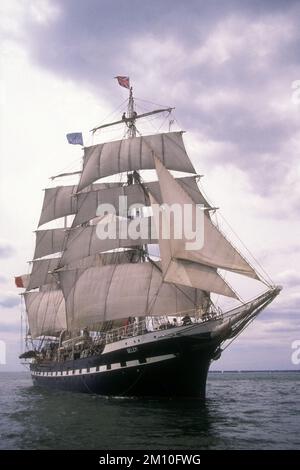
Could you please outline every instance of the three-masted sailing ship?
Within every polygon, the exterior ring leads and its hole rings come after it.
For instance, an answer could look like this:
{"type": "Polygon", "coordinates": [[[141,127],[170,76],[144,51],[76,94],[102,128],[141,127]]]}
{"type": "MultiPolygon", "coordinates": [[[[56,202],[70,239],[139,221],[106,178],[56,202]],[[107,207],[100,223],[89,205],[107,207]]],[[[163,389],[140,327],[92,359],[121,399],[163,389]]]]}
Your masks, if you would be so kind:
{"type": "Polygon", "coordinates": [[[238,251],[213,221],[211,215],[215,209],[208,202],[198,187],[195,169],[186,152],[182,132],[167,132],[141,136],[137,127],[138,120],[153,114],[172,111],[167,108],[139,114],[135,111],[133,94],[127,77],[118,77],[119,84],[129,89],[128,108],[120,120],[97,127],[91,131],[123,123],[127,131],[126,138],[85,147],[82,170],[77,172],[79,180],[77,185],[65,185],[46,189],[36,237],[36,243],[30,274],[16,277],[16,284],[26,289],[23,295],[27,312],[26,350],[20,357],[28,363],[34,384],[50,388],[106,395],[129,396],[205,397],[206,378],[211,361],[219,358],[224,344],[236,337],[278,294],[281,288],[269,283],[264,293],[249,302],[240,302],[236,308],[224,312],[215,306],[211,298],[213,294],[239,299],[237,294],[219,271],[231,272],[266,283],[244,256],[238,251]],[[200,207],[202,216],[203,244],[195,248],[185,236],[175,237],[179,220],[169,216],[169,237],[164,237],[158,221],[166,218],[167,210],[175,204],[178,210],[188,205],[193,222],[200,207]],[[72,223],[62,228],[40,229],[45,223],[73,215],[72,223]],[[140,172],[147,169],[157,176],[151,181],[145,181],[140,172]],[[126,181],[100,181],[120,174],[126,175],[126,181]],[[111,237],[98,236],[106,231],[115,235],[111,237]],[[175,177],[172,172],[185,172],[185,176],[175,177]],[[125,208],[118,203],[125,198],[127,204],[125,208]],[[157,247],[154,256],[149,247],[157,247]],[[145,226],[151,225],[151,231],[144,231],[145,226]],[[154,205],[162,210],[154,211],[154,205]]]}

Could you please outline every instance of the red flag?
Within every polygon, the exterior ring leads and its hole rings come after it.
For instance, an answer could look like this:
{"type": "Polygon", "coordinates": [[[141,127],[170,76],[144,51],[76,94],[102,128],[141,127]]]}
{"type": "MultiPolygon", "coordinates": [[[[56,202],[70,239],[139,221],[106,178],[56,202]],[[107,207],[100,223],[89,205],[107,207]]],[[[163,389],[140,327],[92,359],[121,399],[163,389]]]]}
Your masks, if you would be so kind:
{"type": "Polygon", "coordinates": [[[20,276],[15,276],[15,285],[20,288],[26,288],[27,290],[30,280],[30,274],[24,274],[20,276]]]}
{"type": "Polygon", "coordinates": [[[23,288],[24,288],[23,281],[23,280],[22,276],[16,276],[15,279],[15,283],[16,287],[23,288]]]}
{"type": "Polygon", "coordinates": [[[114,77],[118,80],[119,85],[128,89],[130,89],[130,86],[129,77],[123,76],[118,76],[114,77]]]}

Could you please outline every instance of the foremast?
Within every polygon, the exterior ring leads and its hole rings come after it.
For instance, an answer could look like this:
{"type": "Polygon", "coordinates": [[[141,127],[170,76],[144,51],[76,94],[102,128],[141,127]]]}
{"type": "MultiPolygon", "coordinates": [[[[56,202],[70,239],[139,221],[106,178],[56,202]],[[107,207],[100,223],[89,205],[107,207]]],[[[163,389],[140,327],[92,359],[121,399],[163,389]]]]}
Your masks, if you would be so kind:
{"type": "MultiPolygon", "coordinates": [[[[127,110],[127,117],[124,112],[123,117],[122,117],[126,123],[127,127],[127,137],[130,139],[135,138],[137,134],[136,124],[136,119],[137,113],[135,109],[134,103],[133,90],[133,86],[129,86],[129,96],[127,110]]],[[[140,184],[140,172],[136,170],[132,172],[127,172],[127,185],[130,186],[134,184],[140,184]]],[[[137,246],[136,249],[139,261],[145,261],[145,255],[148,251],[147,249],[147,245],[143,245],[142,247],[137,246]]],[[[139,211],[134,215],[139,217],[139,211]]],[[[127,215],[131,218],[131,213],[127,215]]]]}

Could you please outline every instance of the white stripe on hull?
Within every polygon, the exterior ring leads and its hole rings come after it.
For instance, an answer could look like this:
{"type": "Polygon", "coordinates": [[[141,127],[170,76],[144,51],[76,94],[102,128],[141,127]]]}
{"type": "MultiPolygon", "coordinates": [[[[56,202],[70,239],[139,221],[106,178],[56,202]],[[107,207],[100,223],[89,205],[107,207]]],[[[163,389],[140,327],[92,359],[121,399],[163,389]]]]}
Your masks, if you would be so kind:
{"type": "Polygon", "coordinates": [[[67,371],[55,371],[49,372],[31,371],[31,375],[34,377],[68,377],[81,375],[98,374],[105,372],[110,372],[121,369],[125,369],[138,366],[140,367],[158,362],[169,360],[175,358],[175,354],[168,354],[164,355],[146,358],[142,363],[138,360],[125,361],[123,366],[121,363],[115,363],[111,364],[109,369],[107,365],[103,365],[96,367],[87,368],[77,369],[71,369],[67,371]]]}

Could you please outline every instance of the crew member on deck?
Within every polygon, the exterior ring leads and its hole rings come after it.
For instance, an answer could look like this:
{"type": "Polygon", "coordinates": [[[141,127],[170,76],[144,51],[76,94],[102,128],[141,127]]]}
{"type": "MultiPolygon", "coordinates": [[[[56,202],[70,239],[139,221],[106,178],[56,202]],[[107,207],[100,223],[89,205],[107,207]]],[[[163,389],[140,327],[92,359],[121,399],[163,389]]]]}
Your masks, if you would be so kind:
{"type": "Polygon", "coordinates": [[[86,326],[83,330],[83,334],[84,338],[89,338],[90,337],[89,332],[87,327],[86,326]]]}
{"type": "Polygon", "coordinates": [[[190,317],[187,313],[182,319],[182,323],[184,327],[185,326],[192,324],[192,322],[190,317]]]}

